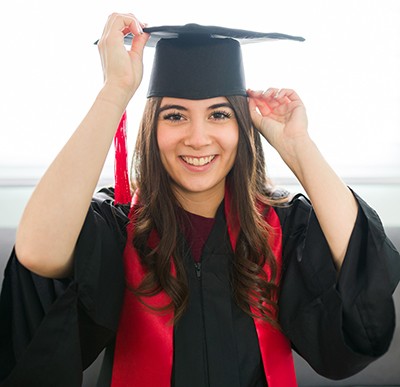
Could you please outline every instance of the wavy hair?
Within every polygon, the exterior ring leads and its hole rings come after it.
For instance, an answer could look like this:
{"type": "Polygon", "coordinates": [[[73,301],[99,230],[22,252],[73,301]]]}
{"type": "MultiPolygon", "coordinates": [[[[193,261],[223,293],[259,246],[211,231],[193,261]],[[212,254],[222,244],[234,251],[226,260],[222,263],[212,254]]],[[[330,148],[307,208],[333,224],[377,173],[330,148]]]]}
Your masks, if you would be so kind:
{"type": "MultiPolygon", "coordinates": [[[[238,306],[246,313],[253,317],[260,318],[276,326],[278,283],[277,263],[268,243],[270,229],[257,209],[257,202],[265,203],[267,209],[272,203],[272,186],[266,174],[264,155],[260,136],[257,130],[253,127],[246,97],[240,96],[231,96],[227,98],[235,113],[239,128],[239,137],[236,160],[226,179],[230,189],[232,212],[239,220],[240,230],[234,255],[231,278],[234,299],[238,306]],[[264,265],[268,265],[269,272],[268,276],[263,269],[264,265]]],[[[188,284],[180,249],[178,212],[180,205],[171,188],[170,178],[162,164],[157,142],[157,120],[162,98],[150,98],[147,102],[141,122],[132,163],[132,179],[139,190],[140,203],[134,210],[135,232],[132,243],[139,253],[141,261],[147,273],[138,288],[129,287],[146,306],[146,298],[155,295],[164,290],[171,299],[170,303],[156,310],[160,311],[173,309],[175,322],[181,317],[188,303],[188,284]],[[155,248],[148,247],[148,239],[153,230],[157,231],[159,242],[155,248]],[[175,269],[175,275],[171,273],[172,263],[175,269]]]]}

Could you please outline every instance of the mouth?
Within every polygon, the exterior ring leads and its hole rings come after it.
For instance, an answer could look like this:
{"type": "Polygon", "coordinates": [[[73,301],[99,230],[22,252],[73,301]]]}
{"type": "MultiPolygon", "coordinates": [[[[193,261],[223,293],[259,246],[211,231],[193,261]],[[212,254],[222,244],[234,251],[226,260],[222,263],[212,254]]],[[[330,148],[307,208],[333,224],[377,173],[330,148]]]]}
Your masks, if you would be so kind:
{"type": "Polygon", "coordinates": [[[216,156],[217,155],[212,155],[210,156],[200,157],[196,157],[180,156],[181,159],[186,163],[193,166],[203,166],[209,164],[216,156]]]}

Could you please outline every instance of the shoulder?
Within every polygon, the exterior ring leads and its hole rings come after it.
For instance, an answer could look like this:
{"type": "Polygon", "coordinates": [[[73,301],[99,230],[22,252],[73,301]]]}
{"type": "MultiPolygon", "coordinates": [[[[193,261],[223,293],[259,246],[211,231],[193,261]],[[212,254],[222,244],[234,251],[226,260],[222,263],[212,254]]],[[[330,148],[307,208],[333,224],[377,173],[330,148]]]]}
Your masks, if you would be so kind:
{"type": "Polygon", "coordinates": [[[270,192],[268,200],[270,206],[278,215],[282,220],[288,216],[292,216],[298,213],[298,214],[302,215],[307,214],[312,210],[312,206],[310,201],[307,196],[302,193],[293,193],[289,191],[284,188],[277,188],[270,192]]]}
{"type": "Polygon", "coordinates": [[[115,204],[114,199],[114,187],[103,187],[94,194],[91,202],[90,211],[93,212],[96,217],[99,217],[103,220],[109,225],[120,230],[125,229],[129,221],[130,203],[126,204],[115,204]]]}
{"type": "MultiPolygon", "coordinates": [[[[280,226],[284,235],[289,234],[298,233],[306,229],[312,214],[312,205],[308,198],[302,193],[298,193],[294,194],[284,189],[279,188],[270,193],[267,206],[269,214],[273,213],[275,217],[279,220],[280,226]]],[[[265,211],[264,215],[268,215],[265,211]]]]}

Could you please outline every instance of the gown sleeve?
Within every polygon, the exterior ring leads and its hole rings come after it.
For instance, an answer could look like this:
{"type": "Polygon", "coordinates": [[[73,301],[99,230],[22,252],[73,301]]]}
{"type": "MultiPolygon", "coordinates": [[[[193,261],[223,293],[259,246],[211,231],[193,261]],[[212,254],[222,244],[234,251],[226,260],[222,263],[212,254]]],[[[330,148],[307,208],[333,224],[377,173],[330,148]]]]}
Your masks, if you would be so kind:
{"type": "Polygon", "coordinates": [[[306,360],[317,373],[331,379],[342,379],[354,375],[387,351],[393,336],[395,325],[395,313],[392,295],[400,278],[400,256],[385,233],[379,217],[372,208],[354,193],[358,206],[358,214],[340,273],[336,271],[329,248],[310,203],[304,196],[298,195],[285,207],[277,209],[283,232],[283,274],[279,305],[280,313],[280,323],[284,332],[290,340],[294,349],[306,360]]]}
{"type": "Polygon", "coordinates": [[[38,385],[45,387],[55,386],[68,387],[82,386],[82,371],[93,362],[101,351],[114,337],[117,327],[124,286],[122,255],[126,237],[124,229],[127,221],[128,206],[113,206],[113,189],[104,189],[94,196],[78,241],[74,255],[74,272],[71,278],[59,279],[52,279],[41,277],[29,271],[19,263],[13,250],[5,270],[0,302],[0,387],[38,385]]]}

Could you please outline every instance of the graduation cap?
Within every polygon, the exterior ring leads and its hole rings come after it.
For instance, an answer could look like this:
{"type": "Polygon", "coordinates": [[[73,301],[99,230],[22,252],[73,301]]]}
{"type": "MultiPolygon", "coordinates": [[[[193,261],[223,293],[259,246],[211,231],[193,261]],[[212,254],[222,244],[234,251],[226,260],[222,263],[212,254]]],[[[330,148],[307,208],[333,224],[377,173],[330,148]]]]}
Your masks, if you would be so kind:
{"type": "MultiPolygon", "coordinates": [[[[152,27],[142,29],[150,35],[147,46],[156,48],[147,96],[151,97],[155,96],[160,97],[165,96],[192,99],[204,99],[218,96],[241,95],[246,95],[245,79],[241,51],[241,44],[269,41],[284,40],[304,41],[305,38],[278,33],[268,33],[214,26],[206,26],[192,23],[181,26],[176,25],[152,27]]],[[[130,45],[132,40],[132,34],[128,34],[125,38],[125,43],[130,45]]]]}
{"type": "MultiPolygon", "coordinates": [[[[281,40],[304,41],[303,37],[289,35],[278,33],[268,33],[214,26],[206,26],[192,23],[180,26],[176,25],[149,27],[143,28],[143,31],[150,34],[146,46],[155,47],[155,52],[148,90],[147,97],[172,97],[190,99],[205,99],[219,96],[246,95],[245,78],[241,50],[241,44],[281,40]]],[[[126,158],[126,149],[124,142],[126,119],[126,114],[124,114],[115,138],[116,155],[115,178],[115,201],[121,203],[128,203],[130,199],[129,180],[127,176],[127,168],[120,166],[126,158]]],[[[132,44],[133,34],[127,34],[124,39],[124,43],[128,45],[132,44]]]]}

